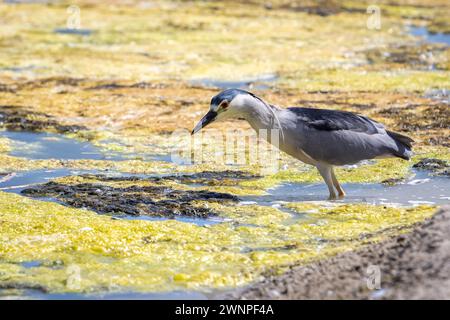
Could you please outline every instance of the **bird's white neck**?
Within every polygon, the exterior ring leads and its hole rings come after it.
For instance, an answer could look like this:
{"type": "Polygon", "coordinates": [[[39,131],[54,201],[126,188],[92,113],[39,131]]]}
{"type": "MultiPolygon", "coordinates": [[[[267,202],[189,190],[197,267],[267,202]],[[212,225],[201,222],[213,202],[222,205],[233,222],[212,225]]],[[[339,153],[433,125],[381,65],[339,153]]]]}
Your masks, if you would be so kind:
{"type": "Polygon", "coordinates": [[[275,118],[281,110],[277,107],[271,106],[256,98],[250,97],[245,100],[244,105],[242,109],[242,117],[251,125],[254,130],[258,131],[261,129],[278,129],[278,124],[276,118],[275,118]]]}

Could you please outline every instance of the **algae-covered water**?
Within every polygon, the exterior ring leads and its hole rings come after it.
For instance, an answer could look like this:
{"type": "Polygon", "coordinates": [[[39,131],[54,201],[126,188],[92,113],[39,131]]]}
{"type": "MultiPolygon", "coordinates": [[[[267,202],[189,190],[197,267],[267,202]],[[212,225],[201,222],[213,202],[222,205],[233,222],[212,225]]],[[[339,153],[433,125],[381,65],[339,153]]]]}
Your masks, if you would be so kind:
{"type": "Polygon", "coordinates": [[[115,2],[106,6],[99,1],[77,2],[6,1],[0,4],[0,176],[0,298],[61,299],[208,299],[217,293],[242,287],[271,275],[283,273],[289,266],[309,263],[409,232],[414,226],[433,215],[437,207],[450,202],[449,160],[450,112],[447,93],[450,88],[449,1],[379,1],[380,20],[366,12],[370,2],[352,1],[274,1],[191,1],[115,2]],[[243,88],[280,107],[295,105],[358,112],[380,121],[393,130],[411,136],[416,141],[412,160],[384,159],[338,168],[336,172],[348,195],[344,200],[326,201],[327,190],[316,170],[282,153],[272,159],[276,171],[265,170],[264,161],[250,162],[247,142],[252,131],[245,122],[237,120],[214,124],[194,139],[188,133],[207,110],[212,96],[225,87],[243,88]],[[219,149],[222,143],[232,150],[219,149]]]}
{"type": "MultiPolygon", "coordinates": [[[[141,299],[206,299],[210,295],[240,283],[244,265],[256,274],[271,265],[276,266],[281,258],[283,265],[361,246],[365,241],[354,240],[355,234],[377,233],[385,229],[385,236],[397,232],[404,232],[409,225],[426,217],[434,211],[434,205],[445,203],[449,201],[450,179],[434,175],[427,171],[412,171],[407,179],[392,186],[386,186],[379,183],[354,183],[344,185],[349,195],[344,201],[325,202],[326,187],[318,183],[288,183],[280,181],[263,195],[255,196],[241,195],[234,199],[185,196],[199,190],[208,190],[208,183],[219,180],[235,187],[241,183],[265,178],[226,173],[192,174],[136,174],[117,171],[62,169],[46,169],[13,172],[4,176],[0,182],[0,191],[38,200],[22,200],[3,194],[3,207],[16,227],[24,223],[21,231],[8,229],[1,248],[14,259],[1,264],[6,267],[15,266],[22,278],[27,277],[25,288],[9,288],[2,291],[3,297],[17,296],[34,299],[92,299],[97,298],[120,299],[126,298],[141,299]],[[60,285],[69,274],[56,274],[68,267],[81,277],[81,272],[108,274],[109,264],[120,264],[113,272],[117,280],[127,284],[124,271],[137,263],[142,267],[135,273],[137,290],[108,284],[108,289],[95,289],[88,282],[81,287],[82,278],[77,278],[75,288],[60,285]],[[162,264],[174,273],[162,271],[148,283],[148,268],[156,268],[162,264]],[[124,243],[122,237],[129,237],[129,223],[137,222],[138,237],[124,243]],[[164,202],[156,212],[150,209],[176,190],[180,193],[169,203],[164,202]],[[103,245],[85,243],[93,232],[102,237],[103,245]],[[47,219],[64,221],[62,225],[39,218],[43,213],[47,219]],[[60,206],[77,207],[83,211],[67,211],[60,206]],[[178,273],[190,269],[197,277],[194,281],[188,273],[178,273]],[[154,248],[143,251],[141,240],[154,248]],[[43,281],[52,289],[32,285],[43,281]],[[91,221],[97,213],[103,216],[97,223],[91,221]],[[161,187],[165,190],[162,195],[151,188],[161,187]],[[43,252],[25,251],[40,246],[43,252]],[[77,247],[76,251],[66,247],[68,242],[77,247]],[[203,214],[191,217],[196,208],[203,214]],[[34,225],[41,231],[35,232],[28,228],[34,225]],[[177,267],[184,255],[189,259],[177,267]],[[178,211],[189,208],[193,205],[194,211],[178,211]],[[167,244],[161,248],[160,240],[167,244]],[[64,261],[72,261],[67,267],[64,261]],[[142,211],[133,211],[137,206],[142,211]],[[73,228],[73,221],[78,227],[73,228]]],[[[60,155],[76,160],[100,156],[99,149],[90,144],[52,134],[52,144],[46,141],[47,134],[4,132],[3,136],[11,140],[9,154],[24,157],[30,160],[42,158],[35,150],[46,150],[45,158],[56,159],[60,155]],[[61,145],[65,148],[56,151],[51,147],[61,145]],[[25,149],[18,141],[28,145],[25,149]]],[[[105,279],[93,278],[88,280],[104,283],[105,279]]],[[[247,282],[255,278],[249,273],[247,282]]]]}

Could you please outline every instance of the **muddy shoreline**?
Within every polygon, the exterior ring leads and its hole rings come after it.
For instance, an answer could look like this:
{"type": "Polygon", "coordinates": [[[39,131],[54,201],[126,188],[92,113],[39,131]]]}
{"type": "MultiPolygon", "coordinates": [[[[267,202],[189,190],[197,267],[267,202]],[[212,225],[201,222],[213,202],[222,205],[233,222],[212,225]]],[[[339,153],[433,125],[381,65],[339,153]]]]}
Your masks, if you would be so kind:
{"type": "Polygon", "coordinates": [[[367,246],[359,250],[340,254],[334,257],[303,266],[294,266],[281,276],[270,276],[260,282],[243,289],[228,293],[219,297],[227,299],[450,299],[450,206],[447,205],[437,211],[433,217],[420,224],[410,233],[394,237],[380,243],[367,246]],[[379,289],[368,289],[367,281],[374,269],[367,269],[371,266],[379,267],[381,278],[379,289]]]}

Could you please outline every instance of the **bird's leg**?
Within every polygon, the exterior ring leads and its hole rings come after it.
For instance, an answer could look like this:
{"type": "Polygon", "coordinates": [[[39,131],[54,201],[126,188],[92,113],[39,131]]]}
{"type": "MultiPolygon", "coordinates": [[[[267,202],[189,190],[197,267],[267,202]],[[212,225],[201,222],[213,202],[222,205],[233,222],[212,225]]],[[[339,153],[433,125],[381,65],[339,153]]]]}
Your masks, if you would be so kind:
{"type": "Polygon", "coordinates": [[[333,183],[334,186],[338,192],[338,197],[341,198],[345,197],[346,193],[345,192],[338,181],[335,174],[333,166],[331,170],[331,171],[333,183]]]}
{"type": "Polygon", "coordinates": [[[333,185],[332,170],[332,166],[325,165],[321,164],[317,164],[317,168],[319,172],[323,178],[328,187],[329,191],[329,200],[332,200],[337,198],[333,185]]]}

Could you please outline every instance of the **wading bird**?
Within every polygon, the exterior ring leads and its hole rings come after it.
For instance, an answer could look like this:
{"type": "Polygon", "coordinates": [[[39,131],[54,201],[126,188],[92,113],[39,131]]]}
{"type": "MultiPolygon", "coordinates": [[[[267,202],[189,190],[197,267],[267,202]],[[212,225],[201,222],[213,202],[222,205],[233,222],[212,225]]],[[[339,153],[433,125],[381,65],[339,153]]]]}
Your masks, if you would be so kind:
{"type": "MultiPolygon", "coordinates": [[[[260,129],[271,130],[276,129],[279,133],[279,149],[307,164],[315,166],[323,178],[329,189],[329,199],[343,198],[345,194],[335,175],[333,167],[357,163],[362,160],[378,158],[398,157],[408,161],[412,154],[412,139],[408,137],[385,129],[383,125],[364,116],[349,112],[321,109],[294,107],[283,109],[267,103],[262,99],[251,93],[240,89],[227,89],[212,98],[209,111],[193,129],[192,134],[194,134],[212,122],[232,118],[245,119],[257,133],[260,129]]],[[[270,133],[265,136],[270,137],[270,133]]]]}

